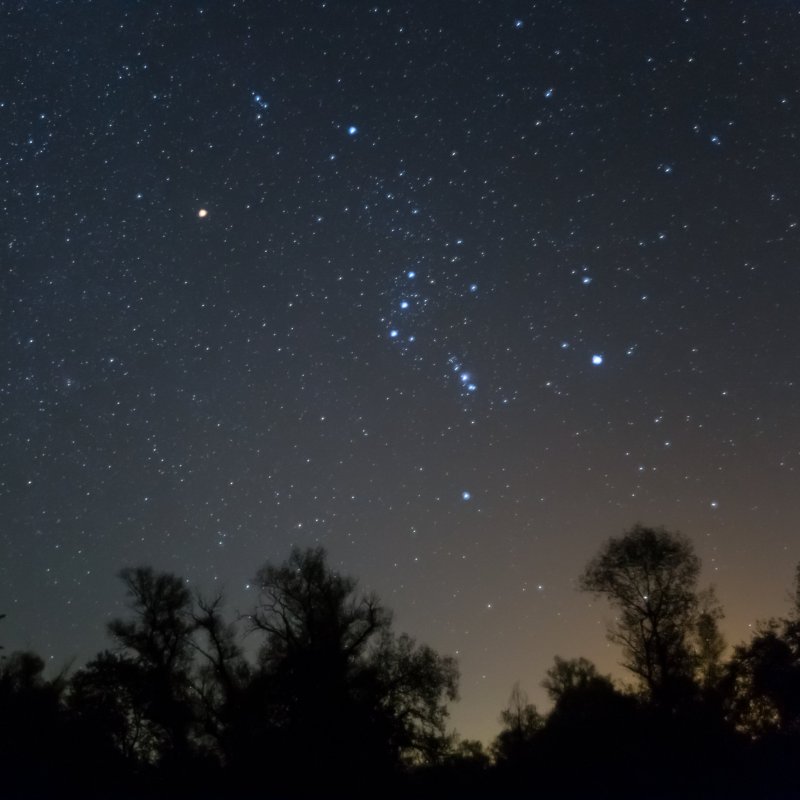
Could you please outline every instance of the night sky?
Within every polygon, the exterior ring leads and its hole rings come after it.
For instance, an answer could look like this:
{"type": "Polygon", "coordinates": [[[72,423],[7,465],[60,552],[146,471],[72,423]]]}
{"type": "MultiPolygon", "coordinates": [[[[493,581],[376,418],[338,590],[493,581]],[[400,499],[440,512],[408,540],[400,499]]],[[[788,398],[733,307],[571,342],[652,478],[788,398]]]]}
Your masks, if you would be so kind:
{"type": "Polygon", "coordinates": [[[119,568],[144,563],[179,574],[204,591],[226,590],[231,615],[255,601],[247,583],[264,561],[283,562],[293,546],[324,545],[335,568],[356,576],[394,609],[396,627],[460,659],[462,696],[451,721],[465,737],[490,738],[515,680],[544,706],[539,683],[554,656],[586,656],[618,675],[619,652],[604,641],[609,608],[576,590],[576,578],[604,540],[639,522],[681,530],[691,538],[728,614],[723,626],[730,643],[741,641],[758,618],[784,612],[800,543],[800,10],[789,0],[392,1],[64,2],[5,2],[0,21],[1,233],[0,521],[0,641],[9,649],[32,646],[55,667],[108,646],[104,624],[124,610],[119,568]]]}

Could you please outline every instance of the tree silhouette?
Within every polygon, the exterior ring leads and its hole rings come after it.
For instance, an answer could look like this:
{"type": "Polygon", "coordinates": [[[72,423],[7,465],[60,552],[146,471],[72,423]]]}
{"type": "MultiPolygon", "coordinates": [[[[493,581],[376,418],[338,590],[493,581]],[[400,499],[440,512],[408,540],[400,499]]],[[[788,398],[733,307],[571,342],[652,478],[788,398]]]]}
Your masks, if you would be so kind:
{"type": "Polygon", "coordinates": [[[494,779],[494,770],[491,758],[481,741],[465,739],[452,741],[449,752],[438,763],[411,770],[409,780],[400,795],[404,797],[448,798],[479,797],[492,797],[498,794],[494,779]]]}
{"type": "Polygon", "coordinates": [[[133,618],[127,620],[113,619],[108,626],[111,636],[122,647],[134,653],[137,660],[146,668],[156,673],[170,674],[187,668],[192,656],[190,638],[195,626],[191,613],[192,607],[191,594],[181,579],[169,573],[156,573],[150,566],[122,569],[119,576],[125,585],[129,609],[133,614],[133,618]]]}
{"type": "Polygon", "coordinates": [[[701,687],[707,692],[712,692],[716,689],[724,673],[724,666],[722,658],[726,649],[726,644],[719,627],[719,622],[724,615],[720,606],[717,601],[713,591],[709,589],[699,594],[699,607],[695,625],[695,656],[696,676],[701,687]]]}
{"type": "Polygon", "coordinates": [[[563,659],[556,655],[553,667],[547,670],[546,677],[541,683],[552,700],[557,704],[572,694],[589,690],[614,690],[613,684],[610,677],[601,675],[594,664],[586,658],[563,659]]]}
{"type": "Polygon", "coordinates": [[[192,635],[196,627],[192,614],[192,598],[182,579],[168,573],[156,573],[150,566],[122,569],[120,576],[126,588],[130,618],[112,620],[108,626],[110,634],[126,657],[115,662],[102,663],[103,669],[114,668],[120,670],[128,701],[140,704],[131,719],[142,717],[148,721],[148,727],[158,729],[158,735],[152,732],[145,740],[158,748],[157,758],[179,762],[189,755],[193,712],[191,703],[192,687],[191,671],[194,653],[192,635]]]}
{"type": "MultiPolygon", "coordinates": [[[[80,734],[90,740],[90,746],[112,752],[132,769],[156,763],[166,743],[163,731],[150,717],[148,675],[141,665],[129,656],[103,651],[74,675],[70,683],[68,705],[80,734]]],[[[112,757],[106,751],[106,758],[112,757]]]]}
{"type": "Polygon", "coordinates": [[[787,617],[770,620],[760,625],[750,642],[737,646],[728,665],[724,683],[727,690],[727,704],[730,717],[738,728],[755,737],[775,732],[800,736],[800,565],[797,567],[793,607],[787,617]]]}
{"type": "Polygon", "coordinates": [[[0,778],[3,797],[52,796],[56,793],[87,797],[229,796],[257,791],[268,796],[518,796],[536,789],[540,794],[598,798],[800,796],[800,778],[793,767],[800,752],[800,567],[789,615],[762,623],[750,641],[738,646],[726,664],[718,622],[722,614],[712,592],[697,592],[698,561],[688,541],[675,533],[638,526],[602,548],[581,577],[581,587],[607,597],[620,614],[610,637],[624,646],[626,661],[645,689],[620,689],[585,658],[555,658],[542,683],[554,705],[544,717],[516,684],[501,717],[502,729],[487,754],[479,742],[461,741],[447,730],[448,703],[456,698],[458,674],[455,661],[392,630],[391,615],[375,595],[359,591],[357,582],[330,569],[323,549],[295,550],[283,565],[266,565],[256,574],[257,603],[243,619],[260,646],[255,659],[247,656],[236,626],[225,620],[222,597],[193,596],[179,577],[145,567],[123,570],[129,615],[108,625],[116,650],[101,652],[68,680],[65,671],[49,680],[39,655],[16,651],[0,661],[0,778]],[[608,770],[619,761],[624,752],[625,769],[608,770]]]}
{"type": "Polygon", "coordinates": [[[235,763],[239,752],[245,752],[244,741],[236,741],[237,732],[244,733],[248,726],[243,720],[250,685],[253,679],[253,670],[245,658],[243,650],[237,639],[237,630],[233,624],[226,623],[222,615],[223,597],[219,595],[210,600],[198,595],[195,609],[192,613],[196,635],[190,642],[201,659],[194,673],[194,690],[197,701],[199,723],[206,735],[214,741],[219,754],[227,764],[235,763]]]}
{"type": "MultiPolygon", "coordinates": [[[[708,637],[708,624],[716,619],[707,607],[703,610],[697,588],[700,563],[689,540],[680,534],[637,525],[621,537],[609,539],[579,578],[581,589],[606,597],[620,615],[609,631],[609,640],[623,646],[624,665],[640,679],[649,696],[657,703],[668,705],[693,681],[698,662],[697,641],[698,623],[702,624],[708,637]]],[[[709,648],[714,651],[715,645],[709,639],[709,648]]]]}
{"type": "Polygon", "coordinates": [[[258,603],[249,616],[250,629],[265,636],[259,656],[259,671],[250,688],[270,725],[261,729],[282,768],[295,782],[300,775],[309,791],[324,783],[343,785],[354,775],[385,775],[397,771],[403,763],[433,761],[447,750],[449,740],[446,734],[447,701],[456,697],[457,671],[454,661],[391,631],[391,617],[374,594],[357,593],[357,581],[329,570],[323,549],[294,550],[286,563],[278,567],[268,564],[257,573],[258,603]]]}
{"type": "Polygon", "coordinates": [[[390,735],[388,742],[392,760],[410,763],[436,763],[450,753],[452,739],[446,733],[447,702],[457,700],[458,669],[453,657],[441,656],[427,645],[417,645],[413,638],[405,634],[396,636],[385,630],[376,645],[364,661],[364,673],[370,676],[374,717],[383,719],[381,725],[390,735]]]}
{"type": "Polygon", "coordinates": [[[33,796],[50,796],[64,777],[70,760],[62,744],[64,737],[64,719],[61,707],[61,698],[67,680],[63,672],[50,681],[44,677],[44,661],[35,653],[28,651],[11,652],[0,664],[0,787],[4,796],[14,796],[18,793],[33,796]]]}
{"type": "Polygon", "coordinates": [[[355,595],[356,580],[332,572],[327,568],[324,549],[294,550],[285,565],[278,567],[268,564],[259,570],[254,581],[259,591],[259,602],[250,616],[251,626],[267,635],[261,655],[264,663],[277,662],[301,653],[338,661],[340,669],[350,660],[357,659],[378,632],[389,629],[390,617],[374,595],[355,595]]]}
{"type": "Polygon", "coordinates": [[[544,725],[544,719],[533,704],[529,703],[527,695],[516,682],[512,689],[507,706],[501,711],[500,720],[503,727],[492,745],[492,752],[496,762],[514,767],[524,763],[531,755],[536,738],[544,725]]]}
{"type": "Polygon", "coordinates": [[[642,715],[636,698],[617,690],[609,677],[600,673],[592,662],[584,658],[564,659],[557,656],[541,684],[555,704],[547,717],[539,739],[539,779],[555,793],[568,796],[612,796],[611,787],[598,785],[597,778],[621,752],[625,752],[628,765],[624,782],[619,780],[612,788],[619,794],[626,784],[636,784],[639,772],[644,762],[641,741],[643,732],[642,715]]]}

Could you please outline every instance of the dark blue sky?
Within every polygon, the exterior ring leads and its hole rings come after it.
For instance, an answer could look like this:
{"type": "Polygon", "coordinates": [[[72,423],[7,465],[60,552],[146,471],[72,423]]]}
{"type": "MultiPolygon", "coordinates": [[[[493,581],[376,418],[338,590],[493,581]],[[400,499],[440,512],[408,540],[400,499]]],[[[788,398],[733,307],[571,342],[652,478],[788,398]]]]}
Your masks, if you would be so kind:
{"type": "Polygon", "coordinates": [[[7,3],[0,22],[2,262],[0,381],[0,603],[5,647],[33,646],[57,665],[105,647],[104,624],[121,609],[120,567],[144,562],[182,575],[199,588],[226,587],[232,612],[251,603],[246,584],[264,560],[284,560],[292,545],[323,544],[337,568],[357,576],[395,609],[397,626],[461,660],[463,690],[453,721],[465,736],[489,737],[515,679],[540,701],[536,688],[553,656],[587,655],[611,671],[619,657],[602,635],[610,611],[575,591],[575,578],[603,540],[638,521],[680,529],[692,538],[727,611],[726,632],[735,644],[758,617],[781,611],[800,552],[796,526],[800,509],[800,89],[800,12],[789,2],[634,0],[570,2],[270,2],[7,3]]]}

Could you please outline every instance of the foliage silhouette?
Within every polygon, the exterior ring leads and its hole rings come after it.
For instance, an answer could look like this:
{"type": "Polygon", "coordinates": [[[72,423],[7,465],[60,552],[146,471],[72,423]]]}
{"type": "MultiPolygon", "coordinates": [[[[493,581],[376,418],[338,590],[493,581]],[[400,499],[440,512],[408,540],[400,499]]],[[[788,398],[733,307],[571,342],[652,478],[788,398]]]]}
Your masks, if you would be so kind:
{"type": "Polygon", "coordinates": [[[256,576],[257,602],[236,626],[225,618],[223,597],[193,595],[181,578],[145,566],[121,571],[129,613],[108,626],[115,649],[101,652],[68,679],[66,670],[48,679],[42,658],[31,652],[12,652],[0,661],[0,771],[3,798],[81,796],[218,798],[248,794],[277,798],[318,796],[385,797],[543,796],[613,798],[784,798],[800,796],[800,777],[794,767],[800,756],[800,565],[789,614],[761,624],[727,659],[718,623],[723,614],[712,593],[697,591],[699,563],[687,539],[666,531],[639,526],[605,545],[583,574],[582,587],[607,596],[621,613],[611,637],[624,645],[627,663],[640,680],[640,688],[621,688],[585,658],[556,658],[541,683],[554,705],[541,714],[516,684],[500,719],[502,728],[488,752],[479,741],[461,740],[447,729],[448,703],[456,698],[458,671],[454,660],[393,631],[391,616],[376,596],[359,591],[356,580],[333,572],[322,549],[294,550],[284,565],[264,565],[256,576]],[[241,627],[258,645],[256,658],[247,655],[241,627]]]}
{"type": "Polygon", "coordinates": [[[517,683],[513,687],[506,708],[501,711],[500,720],[503,727],[492,746],[493,756],[498,763],[514,767],[528,759],[533,750],[537,736],[544,726],[544,719],[533,704],[529,703],[528,696],[517,683]]]}
{"type": "Polygon", "coordinates": [[[27,651],[15,651],[0,663],[0,774],[4,795],[16,796],[25,791],[44,793],[59,782],[68,764],[68,758],[62,747],[65,732],[60,703],[65,687],[65,676],[61,674],[48,681],[44,676],[44,662],[37,654],[27,651]]]}
{"type": "Polygon", "coordinates": [[[769,620],[758,627],[751,641],[737,646],[729,663],[723,681],[726,691],[727,707],[730,719],[736,727],[755,738],[777,733],[800,739],[800,564],[795,579],[794,604],[787,617],[769,620]]]}
{"type": "Polygon", "coordinates": [[[579,693],[584,693],[590,690],[613,691],[614,687],[610,677],[601,675],[594,664],[586,658],[565,659],[555,656],[554,665],[547,672],[542,684],[550,697],[555,702],[557,707],[560,702],[566,702],[579,693]]]}
{"type": "Polygon", "coordinates": [[[151,567],[122,569],[119,575],[125,587],[131,617],[127,619],[112,619],[107,628],[124,656],[113,664],[121,672],[120,679],[129,703],[133,706],[131,719],[137,731],[138,753],[146,763],[163,762],[176,771],[182,770],[192,755],[192,728],[194,720],[192,668],[194,652],[192,638],[196,625],[192,613],[192,597],[183,580],[169,573],[156,573],[151,567]]]}
{"type": "Polygon", "coordinates": [[[405,635],[397,636],[391,632],[391,617],[374,595],[358,593],[356,581],[330,571],[322,549],[294,550],[287,563],[279,567],[267,565],[255,576],[260,598],[249,616],[250,630],[261,634],[264,640],[259,655],[258,678],[264,715],[271,720],[270,745],[289,780],[296,785],[298,773],[305,776],[306,789],[321,788],[323,784],[342,784],[350,774],[377,777],[395,774],[407,763],[434,763],[448,751],[449,739],[446,732],[447,702],[456,699],[457,669],[453,659],[439,655],[405,635]]]}
{"type": "Polygon", "coordinates": [[[700,667],[710,674],[721,651],[716,624],[720,612],[709,589],[701,596],[696,587],[701,566],[690,541],[680,534],[669,532],[662,528],[649,528],[637,524],[622,536],[608,540],[580,577],[580,586],[583,590],[606,597],[620,615],[609,631],[609,639],[623,648],[624,666],[636,675],[653,702],[671,705],[691,688],[700,667]]]}

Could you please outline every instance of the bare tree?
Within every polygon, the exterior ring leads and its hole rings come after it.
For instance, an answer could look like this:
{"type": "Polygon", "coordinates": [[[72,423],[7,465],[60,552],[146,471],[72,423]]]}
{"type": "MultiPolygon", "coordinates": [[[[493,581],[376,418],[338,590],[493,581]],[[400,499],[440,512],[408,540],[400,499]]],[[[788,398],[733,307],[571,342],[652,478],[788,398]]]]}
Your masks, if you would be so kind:
{"type": "Polygon", "coordinates": [[[335,654],[346,660],[358,657],[373,637],[390,626],[390,614],[383,609],[375,595],[367,594],[356,595],[356,580],[333,573],[326,567],[324,550],[318,548],[303,551],[295,549],[286,564],[279,567],[267,564],[257,574],[255,582],[259,590],[259,603],[249,617],[252,629],[261,631],[267,635],[262,657],[267,660],[280,659],[299,651],[335,654]]]}

